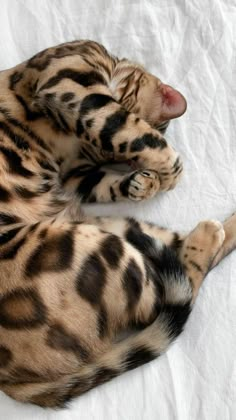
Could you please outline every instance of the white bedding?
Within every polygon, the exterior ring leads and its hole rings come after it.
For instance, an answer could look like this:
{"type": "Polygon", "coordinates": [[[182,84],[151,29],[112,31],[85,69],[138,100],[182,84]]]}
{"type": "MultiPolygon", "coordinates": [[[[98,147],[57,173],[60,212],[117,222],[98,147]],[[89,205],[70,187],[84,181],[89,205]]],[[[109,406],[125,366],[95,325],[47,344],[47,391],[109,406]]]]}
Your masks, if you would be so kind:
{"type": "MultiPolygon", "coordinates": [[[[176,189],[143,204],[107,205],[98,207],[99,213],[132,215],[147,220],[180,229],[191,229],[200,219],[213,218],[223,219],[236,209],[236,35],[236,0],[39,0],[0,0],[0,70],[13,66],[46,47],[73,39],[90,38],[102,43],[115,54],[132,58],[142,63],[155,74],[181,91],[188,99],[188,111],[182,118],[172,122],[166,138],[181,152],[185,165],[185,175],[176,189]]],[[[68,409],[55,412],[17,403],[0,393],[0,420],[55,420],[107,420],[234,420],[236,416],[236,252],[231,255],[207,277],[185,331],[164,356],[153,362],[92,391],[71,403],[68,409]]]]}

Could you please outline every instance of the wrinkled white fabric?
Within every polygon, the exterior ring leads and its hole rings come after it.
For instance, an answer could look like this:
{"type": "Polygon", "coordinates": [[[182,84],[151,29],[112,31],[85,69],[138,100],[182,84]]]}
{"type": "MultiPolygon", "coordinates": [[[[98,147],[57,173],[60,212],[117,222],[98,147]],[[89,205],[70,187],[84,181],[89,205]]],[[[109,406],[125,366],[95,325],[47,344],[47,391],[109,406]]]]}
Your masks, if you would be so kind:
{"type": "MultiPolygon", "coordinates": [[[[128,204],[97,206],[96,212],[117,215],[130,215],[177,229],[189,230],[201,219],[214,218],[223,219],[234,211],[236,206],[236,0],[61,0],[0,0],[0,70],[13,66],[46,47],[74,39],[93,39],[102,43],[115,54],[128,57],[142,63],[152,72],[181,91],[187,97],[188,111],[180,120],[173,121],[166,136],[183,157],[185,169],[184,177],[176,189],[143,204],[128,204]]],[[[96,420],[175,420],[234,420],[236,416],[236,251],[208,276],[201,290],[192,314],[184,332],[164,356],[148,365],[138,369],[96,389],[71,403],[68,409],[56,412],[18,403],[0,393],[0,420],[96,420]]]]}

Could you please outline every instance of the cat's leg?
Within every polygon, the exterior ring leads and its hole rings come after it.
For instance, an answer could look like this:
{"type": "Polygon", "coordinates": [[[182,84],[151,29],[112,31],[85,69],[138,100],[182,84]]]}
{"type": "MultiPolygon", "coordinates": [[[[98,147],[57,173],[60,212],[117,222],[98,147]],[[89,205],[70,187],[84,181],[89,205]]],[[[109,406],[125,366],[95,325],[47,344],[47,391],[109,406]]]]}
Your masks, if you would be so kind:
{"type": "Polygon", "coordinates": [[[140,250],[145,249],[152,246],[152,238],[176,250],[182,262],[186,267],[189,276],[194,277],[195,297],[203,279],[207,272],[213,268],[226,256],[236,248],[236,214],[234,214],[223,223],[224,233],[222,231],[220,222],[201,222],[194,231],[187,235],[182,233],[176,232],[144,222],[139,222],[133,219],[115,219],[107,217],[88,218],[88,223],[96,223],[103,229],[123,237],[140,250]],[[217,228],[224,239],[221,245],[215,253],[215,237],[219,236],[217,228]],[[208,260],[201,264],[203,254],[208,250],[208,260]],[[210,242],[208,237],[212,237],[210,242]]]}
{"type": "Polygon", "coordinates": [[[83,170],[79,169],[81,165],[76,168],[72,168],[65,178],[63,186],[66,191],[73,191],[84,202],[113,202],[130,200],[135,201],[140,201],[154,196],[160,184],[159,178],[156,172],[151,170],[138,170],[125,174],[109,170],[105,167],[88,167],[83,170]]]}
{"type": "Polygon", "coordinates": [[[89,223],[98,225],[102,229],[113,233],[126,239],[132,244],[132,240],[136,245],[140,239],[140,247],[145,241],[145,237],[148,242],[152,238],[160,241],[167,246],[169,246],[177,251],[182,247],[184,239],[186,238],[187,234],[182,233],[178,232],[150,223],[135,220],[134,218],[122,218],[104,217],[100,217],[86,216],[86,222],[89,223]]]}
{"type": "Polygon", "coordinates": [[[232,216],[225,220],[223,224],[224,229],[225,233],[225,239],[222,246],[217,254],[213,260],[210,269],[214,268],[219,262],[236,248],[236,214],[235,212],[232,216]]]}
{"type": "Polygon", "coordinates": [[[179,257],[184,266],[187,275],[192,284],[193,290],[193,301],[195,300],[201,285],[212,264],[213,261],[223,244],[225,238],[225,234],[223,226],[219,221],[206,221],[204,222],[200,222],[194,230],[188,235],[184,241],[179,254],[179,257]]]}
{"type": "MultiPolygon", "coordinates": [[[[170,230],[161,228],[155,225],[149,224],[143,222],[139,222],[139,225],[144,233],[153,237],[161,239],[165,244],[174,248],[179,252],[183,246],[185,240],[187,235],[183,233],[171,231],[170,230]]],[[[222,223],[224,230],[225,234],[225,238],[223,243],[217,254],[212,261],[209,268],[210,270],[214,268],[220,261],[233,251],[236,247],[236,213],[228,218],[222,223]]]]}
{"type": "MultiPolygon", "coordinates": [[[[124,221],[121,219],[114,220],[107,218],[96,218],[100,227],[123,237],[137,249],[152,259],[154,258],[156,244],[160,247],[164,244],[177,250],[181,263],[184,265],[186,273],[192,284],[193,290],[193,301],[196,298],[198,291],[216,256],[223,244],[225,236],[223,225],[217,221],[208,221],[200,222],[194,230],[187,235],[183,236],[174,232],[145,224],[139,223],[129,219],[124,221]],[[152,238],[149,236],[152,231],[152,238]]],[[[236,219],[234,221],[235,237],[236,238],[236,219]]]]}

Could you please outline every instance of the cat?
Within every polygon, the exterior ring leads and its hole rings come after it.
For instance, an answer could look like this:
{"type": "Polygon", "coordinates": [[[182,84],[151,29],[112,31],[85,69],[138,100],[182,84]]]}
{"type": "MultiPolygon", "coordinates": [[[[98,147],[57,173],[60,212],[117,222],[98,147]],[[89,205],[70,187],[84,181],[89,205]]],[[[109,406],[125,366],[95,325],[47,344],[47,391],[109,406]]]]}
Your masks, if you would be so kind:
{"type": "Polygon", "coordinates": [[[85,216],[81,210],[81,202],[101,202],[125,200],[139,201],[174,187],[181,177],[182,165],[180,156],[167,142],[163,135],[169,120],[184,114],[187,102],[182,95],[139,66],[125,59],[121,60],[111,55],[100,45],[91,41],[76,41],[48,49],[14,68],[0,73],[0,313],[0,389],[18,401],[34,403],[44,407],[62,407],[72,398],[126,371],[137,367],[159,356],[181,332],[187,320],[201,284],[208,271],[235,247],[236,229],[236,215],[223,224],[216,221],[201,222],[188,236],[132,219],[114,219],[85,216]],[[129,161],[133,170],[126,175],[106,169],[106,163],[129,161]],[[128,337],[121,339],[119,334],[128,329],[132,330],[128,337]]]}

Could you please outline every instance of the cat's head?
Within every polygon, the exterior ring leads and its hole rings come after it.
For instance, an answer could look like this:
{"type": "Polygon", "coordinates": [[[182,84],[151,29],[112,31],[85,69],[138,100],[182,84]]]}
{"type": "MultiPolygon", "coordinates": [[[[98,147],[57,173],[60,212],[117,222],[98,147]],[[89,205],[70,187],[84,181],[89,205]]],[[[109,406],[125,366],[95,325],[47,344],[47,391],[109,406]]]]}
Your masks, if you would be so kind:
{"type": "Polygon", "coordinates": [[[124,59],[119,62],[116,67],[112,76],[110,87],[116,100],[128,110],[136,114],[141,118],[147,121],[152,126],[164,132],[170,120],[179,117],[186,111],[187,103],[183,95],[172,87],[161,82],[161,80],[149,73],[145,71],[145,69],[124,59]]]}

